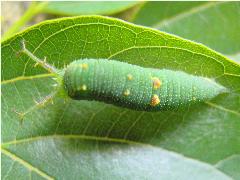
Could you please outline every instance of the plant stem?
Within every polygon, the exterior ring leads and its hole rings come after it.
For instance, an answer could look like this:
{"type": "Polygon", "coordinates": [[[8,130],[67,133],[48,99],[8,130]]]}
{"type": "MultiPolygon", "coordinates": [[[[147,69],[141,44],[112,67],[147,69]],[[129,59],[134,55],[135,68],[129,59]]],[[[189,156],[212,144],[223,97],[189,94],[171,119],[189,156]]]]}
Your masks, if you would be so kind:
{"type": "Polygon", "coordinates": [[[10,27],[8,31],[5,32],[2,38],[2,40],[3,40],[11,36],[15,33],[19,31],[21,28],[23,26],[34,16],[43,10],[43,9],[47,4],[49,2],[42,2],[40,3],[36,2],[32,2],[28,9],[21,18],[10,27]]]}

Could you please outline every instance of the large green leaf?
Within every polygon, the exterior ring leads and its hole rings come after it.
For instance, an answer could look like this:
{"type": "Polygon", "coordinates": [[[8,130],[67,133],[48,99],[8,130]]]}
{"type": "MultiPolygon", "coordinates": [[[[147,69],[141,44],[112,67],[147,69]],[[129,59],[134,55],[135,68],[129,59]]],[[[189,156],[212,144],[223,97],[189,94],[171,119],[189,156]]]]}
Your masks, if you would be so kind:
{"type": "Polygon", "coordinates": [[[224,54],[233,55],[240,52],[240,37],[239,33],[240,25],[240,2],[173,2],[147,2],[138,13],[135,18],[134,22],[138,24],[148,25],[166,32],[172,33],[191,40],[202,43],[224,54]],[[147,17],[147,19],[142,17],[147,17]]]}
{"type": "Polygon", "coordinates": [[[9,179],[25,179],[30,177],[38,179],[54,177],[60,179],[191,179],[230,179],[236,177],[238,169],[231,170],[233,166],[237,167],[237,159],[240,152],[240,125],[239,121],[240,113],[240,66],[221,55],[204,46],[152,29],[127,23],[116,19],[97,16],[81,16],[83,17],[68,18],[43,22],[7,40],[2,43],[2,177],[9,179]],[[230,93],[221,95],[208,102],[192,106],[184,110],[151,113],[147,112],[139,112],[97,102],[81,101],[69,101],[65,103],[60,97],[55,97],[53,105],[49,104],[28,114],[21,125],[17,115],[14,111],[25,111],[34,105],[34,100],[38,100],[51,92],[53,82],[48,74],[39,67],[33,68],[34,62],[24,55],[20,56],[21,42],[24,38],[27,48],[40,58],[47,57],[48,62],[60,68],[76,59],[87,58],[108,58],[140,65],[144,67],[165,68],[203,76],[214,79],[219,83],[229,89],[230,93]]]}
{"type": "Polygon", "coordinates": [[[174,1],[176,2],[170,1],[149,1],[142,5],[141,9],[137,12],[133,20],[136,24],[139,24],[147,26],[154,26],[162,22],[177,16],[182,13],[190,11],[195,8],[205,4],[208,2],[198,1],[193,2],[185,1],[180,2],[174,1]]]}
{"type": "Polygon", "coordinates": [[[46,4],[48,5],[44,7],[43,11],[49,13],[64,15],[89,15],[93,14],[106,15],[118,13],[127,9],[139,3],[138,1],[113,1],[115,2],[107,1],[94,1],[96,2],[88,1],[71,1],[73,2],[67,1],[53,1],[46,4]]]}

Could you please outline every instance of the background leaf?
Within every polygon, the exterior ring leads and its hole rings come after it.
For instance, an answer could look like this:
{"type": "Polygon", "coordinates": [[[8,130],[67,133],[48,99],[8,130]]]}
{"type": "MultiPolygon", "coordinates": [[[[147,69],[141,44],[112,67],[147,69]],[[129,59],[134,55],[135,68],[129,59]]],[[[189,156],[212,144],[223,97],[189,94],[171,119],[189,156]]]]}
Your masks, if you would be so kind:
{"type": "Polygon", "coordinates": [[[205,4],[207,4],[207,2],[198,1],[192,2],[182,1],[184,2],[180,2],[174,1],[176,2],[170,1],[160,1],[156,2],[150,1],[145,3],[144,3],[141,8],[136,14],[134,18],[134,23],[147,26],[154,26],[158,24],[161,22],[175,17],[182,13],[190,11],[195,8],[205,4]]]}
{"type": "Polygon", "coordinates": [[[51,1],[53,2],[49,2],[47,6],[42,10],[45,12],[54,14],[67,15],[71,15],[69,16],[76,15],[93,15],[91,14],[108,15],[118,13],[134,6],[140,2],[136,1],[97,1],[93,2],[83,1],[71,1],[73,2],[67,1],[60,1],[62,2],[56,1],[51,1]]]}
{"type": "Polygon", "coordinates": [[[37,179],[55,177],[61,179],[118,179],[138,179],[147,178],[156,179],[160,177],[164,179],[186,179],[194,177],[196,179],[229,179],[236,176],[236,171],[229,171],[229,164],[234,165],[239,161],[232,161],[230,157],[240,153],[240,126],[239,122],[240,112],[240,88],[240,66],[206,47],[159,31],[131,24],[115,19],[96,16],[84,16],[75,18],[68,18],[44,22],[25,31],[2,43],[2,162],[5,166],[2,170],[2,177],[7,178],[18,177],[23,180],[30,176],[37,179]],[[40,58],[47,57],[48,62],[60,68],[76,59],[87,58],[108,58],[140,65],[144,67],[164,68],[184,71],[191,74],[199,75],[214,79],[221,84],[229,89],[231,93],[222,95],[208,102],[189,107],[185,110],[149,113],[150,112],[138,112],[98,102],[80,101],[70,101],[64,104],[62,99],[57,96],[54,100],[54,106],[50,104],[27,115],[22,125],[19,123],[18,116],[12,110],[23,111],[34,105],[34,99],[39,99],[49,94],[53,82],[42,68],[33,68],[33,62],[24,55],[19,57],[20,43],[23,38],[26,42],[27,48],[40,58]],[[225,165],[217,166],[227,159],[225,165]]]}
{"type": "Polygon", "coordinates": [[[202,43],[210,47],[215,50],[225,54],[232,55],[238,54],[240,51],[240,38],[239,34],[240,24],[240,2],[173,2],[147,2],[138,13],[134,21],[135,23],[144,25],[148,25],[166,32],[172,33],[191,40],[202,43]],[[152,19],[152,21],[148,21],[148,19],[152,19]]]}

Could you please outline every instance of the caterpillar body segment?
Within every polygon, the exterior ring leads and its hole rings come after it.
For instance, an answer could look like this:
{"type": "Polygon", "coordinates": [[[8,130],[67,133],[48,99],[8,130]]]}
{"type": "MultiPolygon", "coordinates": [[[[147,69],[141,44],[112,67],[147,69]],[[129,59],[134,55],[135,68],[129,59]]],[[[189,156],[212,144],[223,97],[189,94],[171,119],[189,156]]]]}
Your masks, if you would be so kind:
{"type": "Polygon", "coordinates": [[[228,91],[224,87],[218,84],[214,81],[200,76],[196,76],[185,73],[185,72],[162,69],[146,68],[118,61],[105,59],[82,59],[71,62],[68,66],[62,69],[58,69],[46,62],[46,57],[43,61],[37,57],[27,49],[23,41],[23,49],[21,52],[30,57],[36,64],[41,66],[54,76],[56,83],[55,91],[49,95],[36,105],[30,108],[25,112],[18,113],[22,117],[41,105],[51,101],[53,97],[57,95],[64,98],[64,100],[70,98],[77,100],[99,101],[135,110],[146,111],[158,111],[175,109],[198,102],[202,102],[211,99],[219,94],[228,91]]]}
{"type": "Polygon", "coordinates": [[[204,101],[212,98],[225,90],[226,89],[215,82],[205,78],[188,74],[183,72],[163,69],[144,68],[139,66],[113,60],[101,59],[85,59],[83,60],[78,60],[71,63],[66,69],[63,79],[64,88],[69,97],[78,100],[92,100],[101,101],[119,106],[136,110],[149,111],[156,111],[172,109],[182,106],[201,101],[204,101]]]}

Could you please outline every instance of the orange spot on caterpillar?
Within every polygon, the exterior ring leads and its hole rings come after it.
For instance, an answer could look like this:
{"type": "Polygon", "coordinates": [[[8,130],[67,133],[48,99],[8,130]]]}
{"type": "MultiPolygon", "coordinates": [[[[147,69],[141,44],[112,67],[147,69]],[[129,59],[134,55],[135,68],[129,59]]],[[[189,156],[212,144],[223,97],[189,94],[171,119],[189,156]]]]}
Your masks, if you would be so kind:
{"type": "Polygon", "coordinates": [[[160,88],[160,87],[162,83],[159,78],[155,77],[152,77],[153,83],[153,87],[155,90],[159,88],[160,88]]]}
{"type": "Polygon", "coordinates": [[[151,103],[150,104],[151,106],[155,106],[159,104],[160,102],[159,96],[155,94],[154,94],[152,98],[151,99],[151,103]]]}

